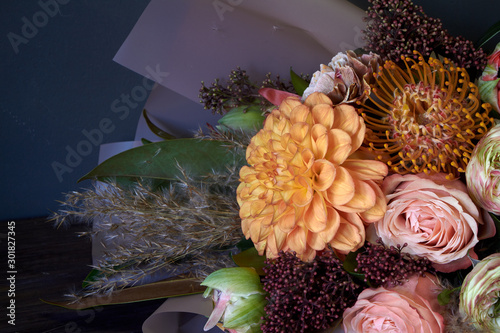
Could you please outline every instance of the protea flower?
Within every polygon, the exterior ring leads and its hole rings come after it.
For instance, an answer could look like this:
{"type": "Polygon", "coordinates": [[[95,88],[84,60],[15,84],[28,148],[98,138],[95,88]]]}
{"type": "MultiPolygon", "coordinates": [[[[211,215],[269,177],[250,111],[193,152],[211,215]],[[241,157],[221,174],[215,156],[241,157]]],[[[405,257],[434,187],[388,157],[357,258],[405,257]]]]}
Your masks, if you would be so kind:
{"type": "Polygon", "coordinates": [[[249,165],[240,169],[240,184],[237,189],[237,196],[244,235],[252,240],[260,254],[272,258],[277,257],[280,250],[295,251],[302,260],[309,261],[328,244],[341,253],[347,253],[362,246],[365,239],[365,223],[374,222],[382,217],[386,208],[385,198],[376,182],[387,174],[387,166],[380,161],[355,159],[350,156],[361,146],[365,133],[365,124],[354,108],[345,104],[334,107],[329,97],[321,93],[313,93],[302,104],[299,97],[288,97],[267,117],[263,128],[252,139],[247,149],[246,158],[249,165]]]}
{"type": "Polygon", "coordinates": [[[474,149],[465,173],[468,191],[472,199],[481,207],[486,210],[495,214],[500,214],[500,125],[496,125],[481,139],[474,149]]]}
{"type": "Polygon", "coordinates": [[[340,52],[332,59],[328,65],[321,65],[320,70],[314,73],[309,86],[303,93],[303,100],[314,92],[320,92],[325,94],[332,99],[334,105],[342,103],[353,103],[359,101],[363,102],[367,99],[371,89],[369,84],[373,81],[372,73],[377,72],[381,61],[380,57],[373,53],[357,55],[352,51],[348,51],[345,53],[340,52]]]}
{"type": "Polygon", "coordinates": [[[259,276],[253,268],[241,267],[232,267],[218,270],[209,275],[200,285],[208,287],[203,295],[205,298],[212,295],[215,303],[215,307],[204,328],[205,332],[221,321],[224,327],[233,333],[256,333],[261,332],[260,327],[261,319],[265,314],[264,308],[267,303],[266,298],[267,293],[263,290],[259,276]]]}
{"type": "Polygon", "coordinates": [[[450,179],[464,172],[470,158],[476,140],[480,139],[493,125],[493,120],[489,116],[491,106],[487,103],[481,105],[478,95],[478,89],[470,80],[466,70],[456,66],[447,59],[442,62],[431,57],[426,63],[420,54],[418,61],[408,58],[403,58],[404,68],[399,67],[393,61],[386,61],[380,72],[375,74],[376,82],[372,88],[372,95],[361,110],[368,129],[365,143],[369,150],[376,155],[378,159],[387,163],[392,171],[400,174],[413,173],[446,173],[450,179]]]}
{"type": "Polygon", "coordinates": [[[487,257],[477,264],[466,277],[461,287],[459,308],[461,314],[465,316],[467,320],[471,321],[473,325],[488,332],[500,332],[500,253],[496,253],[487,257]]]}

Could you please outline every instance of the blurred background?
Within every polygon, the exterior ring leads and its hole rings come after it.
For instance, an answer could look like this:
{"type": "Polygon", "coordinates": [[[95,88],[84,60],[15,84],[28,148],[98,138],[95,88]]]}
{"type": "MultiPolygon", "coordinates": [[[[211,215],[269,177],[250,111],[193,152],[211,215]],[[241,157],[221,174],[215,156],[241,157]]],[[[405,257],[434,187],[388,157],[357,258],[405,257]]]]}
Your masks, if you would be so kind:
{"type": "MultiPolygon", "coordinates": [[[[1,155],[0,221],[46,216],[59,207],[57,201],[63,199],[63,193],[89,186],[87,182],[77,183],[78,179],[97,165],[100,143],[134,140],[137,123],[145,100],[128,104],[128,114],[114,112],[116,103],[127,103],[122,96],[129,94],[135,86],[144,85],[143,77],[116,63],[112,59],[148,4],[149,0],[122,1],[100,0],[73,1],[69,0],[54,0],[26,1],[4,0],[0,5],[0,78],[0,123],[1,155]]],[[[440,18],[449,32],[475,41],[481,37],[491,25],[500,20],[500,2],[490,0],[452,0],[448,1],[414,0],[416,4],[422,5],[426,15],[440,18]]],[[[368,8],[368,1],[349,0],[362,9],[368,8]]]]}

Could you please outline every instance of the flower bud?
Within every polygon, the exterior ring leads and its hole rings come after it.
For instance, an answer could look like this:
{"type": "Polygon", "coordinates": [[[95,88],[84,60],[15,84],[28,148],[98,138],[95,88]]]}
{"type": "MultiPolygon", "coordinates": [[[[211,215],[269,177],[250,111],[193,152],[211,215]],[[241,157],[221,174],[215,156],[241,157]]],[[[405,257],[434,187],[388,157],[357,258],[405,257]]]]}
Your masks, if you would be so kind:
{"type": "Polygon", "coordinates": [[[240,130],[246,132],[255,132],[262,128],[265,117],[262,111],[258,105],[243,105],[232,109],[219,120],[218,122],[220,126],[218,128],[222,130],[226,129],[235,130],[240,130]]]}
{"type": "Polygon", "coordinates": [[[496,47],[494,51],[488,58],[488,62],[478,82],[478,86],[480,95],[482,100],[490,104],[491,104],[492,108],[498,112],[500,112],[499,98],[500,96],[500,79],[498,76],[498,72],[500,64],[500,42],[496,47]]]}
{"type": "Polygon", "coordinates": [[[467,166],[465,174],[469,193],[471,197],[479,206],[492,213],[496,214],[500,214],[500,125],[497,125],[489,130],[483,138],[477,144],[472,153],[471,158],[467,166]]]}
{"type": "Polygon", "coordinates": [[[230,268],[223,268],[209,275],[200,285],[208,287],[203,296],[206,297],[213,293],[213,299],[215,303],[215,307],[204,328],[205,332],[213,327],[221,320],[224,327],[232,332],[245,333],[261,332],[260,328],[261,320],[265,313],[264,308],[266,304],[266,294],[262,288],[259,276],[253,268],[241,267],[234,267],[230,268]]]}
{"type": "Polygon", "coordinates": [[[500,332],[500,253],[496,253],[487,257],[477,264],[466,277],[462,285],[459,305],[460,313],[475,326],[488,332],[500,332]]]}

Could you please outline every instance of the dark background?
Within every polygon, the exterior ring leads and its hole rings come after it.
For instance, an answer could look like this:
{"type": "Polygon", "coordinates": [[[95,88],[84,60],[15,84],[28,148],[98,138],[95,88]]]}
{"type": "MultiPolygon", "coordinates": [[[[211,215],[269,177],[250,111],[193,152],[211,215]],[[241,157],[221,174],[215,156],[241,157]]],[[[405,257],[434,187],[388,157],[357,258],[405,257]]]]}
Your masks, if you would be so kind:
{"type": "MultiPolygon", "coordinates": [[[[52,164],[56,161],[64,165],[69,148],[75,150],[80,142],[86,139],[82,131],[90,131],[99,127],[100,120],[107,117],[113,122],[114,130],[103,135],[102,143],[133,140],[142,105],[132,108],[130,114],[123,120],[111,111],[111,103],[137,85],[142,84],[142,77],[116,63],[112,59],[147,5],[149,0],[122,1],[100,0],[60,0],[57,12],[24,43],[19,44],[17,54],[8,38],[9,32],[21,36],[26,20],[41,19],[38,13],[43,9],[38,1],[23,1],[7,0],[0,3],[0,109],[0,147],[1,154],[0,173],[2,181],[0,188],[0,221],[45,216],[58,207],[57,200],[63,200],[63,193],[89,185],[85,183],[76,183],[79,178],[97,165],[98,147],[93,145],[92,151],[61,177],[61,182],[55,174],[52,164]]],[[[445,26],[452,34],[461,35],[475,41],[493,24],[500,19],[500,2],[493,0],[470,1],[466,0],[445,1],[421,0],[414,3],[421,4],[428,15],[441,18],[445,26]]],[[[366,10],[368,1],[351,0],[355,4],[366,10]]],[[[42,0],[43,4],[56,0],[42,0]]]]}
{"type": "MultiPolygon", "coordinates": [[[[142,85],[142,77],[116,63],[112,59],[150,0],[121,1],[103,0],[58,0],[59,8],[37,31],[26,31],[33,36],[19,44],[17,54],[7,36],[22,35],[22,30],[27,21],[44,18],[39,15],[42,10],[39,0],[1,0],[0,5],[0,180],[0,221],[15,220],[17,277],[16,284],[17,327],[7,325],[4,311],[0,320],[0,332],[43,332],[134,333],[141,332],[141,324],[164,300],[159,300],[140,303],[111,306],[85,311],[68,310],[44,303],[41,300],[53,300],[72,290],[79,290],[81,282],[91,269],[87,266],[92,262],[91,244],[88,239],[75,237],[75,233],[86,230],[86,226],[77,226],[67,230],[54,228],[43,218],[58,207],[57,200],[63,200],[62,193],[88,186],[85,182],[77,184],[76,180],[97,165],[98,149],[97,145],[73,167],[71,173],[64,173],[61,183],[52,168],[53,161],[65,164],[67,148],[76,149],[79,142],[86,139],[82,132],[97,129],[102,118],[109,118],[115,127],[113,131],[103,134],[102,143],[133,140],[142,105],[133,108],[124,120],[110,110],[112,102],[138,85],[142,85]]],[[[496,0],[417,1],[428,15],[441,18],[449,32],[476,41],[491,25],[500,20],[500,2],[496,0]]],[[[5,265],[3,264],[2,281],[0,285],[0,299],[6,299],[7,290],[5,265]]],[[[369,6],[367,1],[350,0],[365,10],[369,6]]],[[[6,228],[0,231],[0,244],[6,244],[6,228]]],[[[41,3],[52,3],[56,0],[41,0],[41,3]]],[[[7,253],[3,246],[1,258],[7,253]]]]}

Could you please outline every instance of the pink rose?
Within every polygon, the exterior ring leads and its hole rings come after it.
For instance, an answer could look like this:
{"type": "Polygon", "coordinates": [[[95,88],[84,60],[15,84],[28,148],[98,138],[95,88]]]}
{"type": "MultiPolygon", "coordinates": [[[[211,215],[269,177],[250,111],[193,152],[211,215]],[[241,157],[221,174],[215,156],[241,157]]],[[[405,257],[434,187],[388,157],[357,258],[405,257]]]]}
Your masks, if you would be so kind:
{"type": "Polygon", "coordinates": [[[424,277],[414,275],[406,284],[388,289],[381,287],[374,289],[365,289],[359,296],[354,306],[345,310],[343,316],[343,324],[345,333],[372,332],[414,332],[425,333],[444,332],[444,318],[438,313],[441,309],[437,300],[437,296],[441,290],[434,276],[428,274],[424,277]]]}
{"type": "Polygon", "coordinates": [[[445,174],[436,174],[429,176],[422,174],[412,174],[402,175],[396,174],[385,178],[382,185],[382,190],[386,195],[388,202],[386,213],[383,218],[369,227],[367,231],[368,239],[373,242],[380,237],[385,245],[392,246],[407,244],[402,251],[410,254],[428,258],[433,263],[436,270],[443,272],[451,272],[468,267],[471,263],[467,257],[468,251],[474,257],[473,248],[480,239],[493,236],[495,232],[494,222],[488,214],[476,206],[468,194],[466,185],[459,180],[447,180],[445,174]]]}

